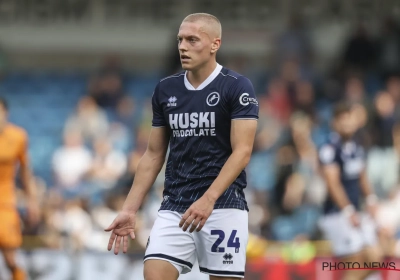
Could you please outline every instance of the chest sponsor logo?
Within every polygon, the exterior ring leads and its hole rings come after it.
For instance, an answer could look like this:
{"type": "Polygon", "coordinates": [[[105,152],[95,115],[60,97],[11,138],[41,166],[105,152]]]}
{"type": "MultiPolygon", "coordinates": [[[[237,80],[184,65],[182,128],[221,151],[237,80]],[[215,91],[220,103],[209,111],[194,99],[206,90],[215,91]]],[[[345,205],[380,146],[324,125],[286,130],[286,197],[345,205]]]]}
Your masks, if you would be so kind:
{"type": "Polygon", "coordinates": [[[215,127],[215,112],[194,112],[190,113],[169,114],[169,124],[172,131],[172,137],[180,137],[203,136],[216,136],[215,127]]]}

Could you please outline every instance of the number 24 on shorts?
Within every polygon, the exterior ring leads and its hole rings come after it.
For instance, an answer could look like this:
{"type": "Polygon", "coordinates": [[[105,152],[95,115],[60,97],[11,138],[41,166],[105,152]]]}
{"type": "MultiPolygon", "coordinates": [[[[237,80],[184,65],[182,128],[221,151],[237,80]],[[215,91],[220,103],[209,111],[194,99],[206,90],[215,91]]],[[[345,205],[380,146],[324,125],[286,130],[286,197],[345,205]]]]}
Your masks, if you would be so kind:
{"type": "MultiPolygon", "coordinates": [[[[225,238],[225,232],[221,230],[211,230],[211,235],[218,235],[218,238],[213,245],[211,249],[212,252],[217,252],[222,253],[226,252],[224,247],[218,247],[223,241],[225,238]]],[[[239,251],[240,246],[239,237],[235,237],[237,233],[237,230],[233,230],[229,238],[227,245],[227,247],[231,247],[235,248],[235,253],[238,253],[239,251]]]]}

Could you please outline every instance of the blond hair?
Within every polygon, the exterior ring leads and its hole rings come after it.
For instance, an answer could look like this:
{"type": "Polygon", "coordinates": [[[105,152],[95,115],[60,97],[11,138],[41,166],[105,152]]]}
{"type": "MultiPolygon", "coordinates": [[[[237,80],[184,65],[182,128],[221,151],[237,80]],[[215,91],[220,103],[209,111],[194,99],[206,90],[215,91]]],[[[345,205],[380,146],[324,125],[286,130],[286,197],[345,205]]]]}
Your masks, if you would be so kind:
{"type": "Polygon", "coordinates": [[[210,31],[214,33],[215,37],[220,38],[221,38],[222,34],[222,27],[220,22],[218,18],[210,14],[206,13],[195,13],[187,16],[183,21],[184,22],[196,22],[200,21],[205,23],[209,29],[210,29],[208,33],[210,33],[210,31]]]}

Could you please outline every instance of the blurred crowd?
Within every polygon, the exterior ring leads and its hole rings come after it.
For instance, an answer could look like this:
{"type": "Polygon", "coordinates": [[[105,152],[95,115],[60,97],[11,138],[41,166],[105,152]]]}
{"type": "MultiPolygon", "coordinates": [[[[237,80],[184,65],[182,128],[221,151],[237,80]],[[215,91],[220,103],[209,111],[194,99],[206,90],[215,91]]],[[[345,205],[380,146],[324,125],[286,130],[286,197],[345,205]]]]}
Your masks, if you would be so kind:
{"type": "MultiPolygon", "coordinates": [[[[400,157],[400,27],[394,20],[385,20],[377,36],[372,36],[366,26],[360,24],[349,36],[339,58],[323,73],[315,65],[318,58],[314,53],[310,33],[298,18],[293,18],[287,30],[275,38],[276,54],[264,71],[255,73],[242,56],[237,59],[222,59],[222,64],[247,76],[253,81],[259,99],[260,109],[259,125],[252,158],[247,168],[248,185],[246,194],[250,208],[250,230],[256,236],[269,240],[317,240],[321,238],[317,226],[317,222],[326,193],[325,184],[321,177],[318,164],[318,147],[329,137],[332,105],[338,100],[347,100],[353,103],[359,122],[357,137],[367,149],[367,169],[372,185],[380,199],[381,206],[378,215],[383,234],[394,239],[400,236],[400,189],[399,185],[400,157]]],[[[63,130],[63,144],[54,152],[51,163],[53,179],[49,186],[37,177],[43,211],[41,224],[36,229],[26,229],[26,234],[42,236],[44,244],[51,248],[63,248],[67,250],[88,249],[105,252],[109,234],[102,231],[113,219],[121,206],[134,178],[137,165],[146,148],[149,132],[151,128],[151,113],[150,92],[145,101],[138,103],[134,95],[126,94],[125,81],[129,73],[124,70],[117,58],[113,57],[87,81],[87,91],[66,120],[63,130]]],[[[143,250],[162,199],[163,175],[162,170],[138,216],[136,241],[131,244],[134,249],[143,250]]],[[[168,71],[171,75],[177,68],[176,60],[168,71]]]]}

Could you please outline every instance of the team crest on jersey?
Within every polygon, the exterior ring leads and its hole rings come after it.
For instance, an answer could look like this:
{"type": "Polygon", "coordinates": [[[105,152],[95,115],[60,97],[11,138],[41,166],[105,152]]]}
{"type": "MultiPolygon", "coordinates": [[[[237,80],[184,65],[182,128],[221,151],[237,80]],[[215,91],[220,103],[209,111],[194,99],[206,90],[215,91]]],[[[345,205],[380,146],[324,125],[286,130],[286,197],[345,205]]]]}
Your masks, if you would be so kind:
{"type": "Polygon", "coordinates": [[[342,147],[342,155],[345,157],[351,156],[356,150],[357,148],[356,144],[353,142],[347,142],[349,143],[345,143],[342,147]]]}
{"type": "Polygon", "coordinates": [[[213,92],[211,93],[207,96],[207,97],[206,101],[207,105],[211,106],[215,106],[219,103],[220,97],[219,93],[217,92],[213,92]]]}
{"type": "Polygon", "coordinates": [[[175,96],[171,96],[168,100],[167,108],[168,107],[174,107],[178,105],[176,103],[177,99],[175,96]]]}

